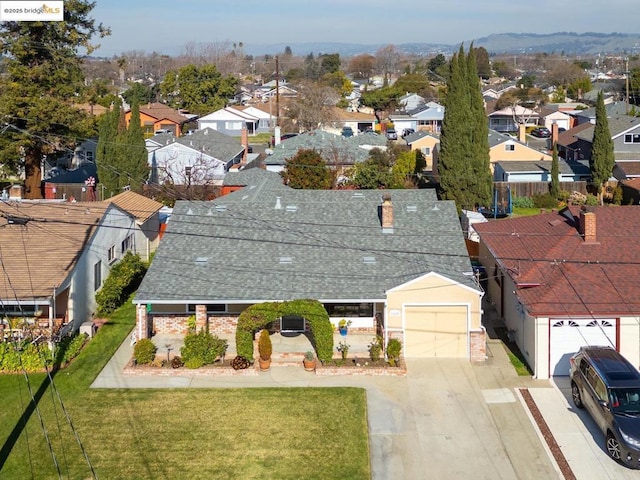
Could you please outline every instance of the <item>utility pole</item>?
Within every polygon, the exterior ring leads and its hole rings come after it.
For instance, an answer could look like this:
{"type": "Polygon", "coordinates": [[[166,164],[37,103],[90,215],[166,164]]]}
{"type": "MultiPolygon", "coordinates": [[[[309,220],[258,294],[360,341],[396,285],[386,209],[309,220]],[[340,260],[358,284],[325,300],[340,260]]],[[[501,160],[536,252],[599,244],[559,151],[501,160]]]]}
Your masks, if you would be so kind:
{"type": "Polygon", "coordinates": [[[279,120],[279,67],[279,57],[277,56],[275,57],[276,65],[276,79],[275,77],[276,83],[276,125],[280,127],[279,120]]]}
{"type": "Polygon", "coordinates": [[[626,99],[625,110],[625,114],[629,114],[629,69],[628,64],[629,60],[628,57],[625,57],[625,68],[626,90],[626,99]]]}

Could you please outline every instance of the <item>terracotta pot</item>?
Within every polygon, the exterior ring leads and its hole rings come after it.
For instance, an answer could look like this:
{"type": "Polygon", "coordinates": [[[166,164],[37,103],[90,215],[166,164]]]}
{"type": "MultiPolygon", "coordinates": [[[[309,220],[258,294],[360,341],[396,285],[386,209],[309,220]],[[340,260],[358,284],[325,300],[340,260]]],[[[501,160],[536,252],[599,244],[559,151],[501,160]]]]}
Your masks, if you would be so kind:
{"type": "Polygon", "coordinates": [[[308,360],[304,359],[303,361],[304,369],[307,371],[314,371],[316,366],[316,360],[308,360]]]}
{"type": "Polygon", "coordinates": [[[259,367],[261,371],[266,371],[270,370],[271,359],[265,360],[264,360],[261,358],[259,358],[259,367]]]}

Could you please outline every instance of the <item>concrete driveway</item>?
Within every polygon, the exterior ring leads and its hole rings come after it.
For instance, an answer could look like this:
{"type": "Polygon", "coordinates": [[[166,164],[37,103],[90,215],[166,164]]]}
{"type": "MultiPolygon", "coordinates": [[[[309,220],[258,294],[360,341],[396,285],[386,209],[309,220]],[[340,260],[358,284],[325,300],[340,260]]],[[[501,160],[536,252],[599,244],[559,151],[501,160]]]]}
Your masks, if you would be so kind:
{"type": "Polygon", "coordinates": [[[552,382],[554,388],[546,389],[529,388],[529,390],[575,476],[579,480],[632,479],[638,480],[640,476],[640,471],[632,470],[610,459],[605,449],[605,438],[587,411],[578,409],[572,403],[569,377],[553,377],[552,382]]]}

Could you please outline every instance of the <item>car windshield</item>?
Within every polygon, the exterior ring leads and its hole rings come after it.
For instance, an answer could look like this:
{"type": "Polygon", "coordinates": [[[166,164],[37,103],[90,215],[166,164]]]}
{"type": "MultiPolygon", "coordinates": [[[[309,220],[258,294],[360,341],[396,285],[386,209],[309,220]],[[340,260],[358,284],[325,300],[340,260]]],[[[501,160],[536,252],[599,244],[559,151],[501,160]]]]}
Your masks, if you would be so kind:
{"type": "Polygon", "coordinates": [[[640,414],[640,387],[634,388],[618,388],[610,389],[609,395],[610,397],[610,404],[613,411],[617,413],[628,414],[640,414]]]}

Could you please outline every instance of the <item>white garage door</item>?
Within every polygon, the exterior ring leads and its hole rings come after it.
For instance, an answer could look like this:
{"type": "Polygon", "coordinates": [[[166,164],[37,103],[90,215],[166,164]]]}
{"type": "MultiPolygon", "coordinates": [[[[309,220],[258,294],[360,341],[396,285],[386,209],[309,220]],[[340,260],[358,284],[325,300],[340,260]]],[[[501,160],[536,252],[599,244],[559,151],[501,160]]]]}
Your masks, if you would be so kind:
{"type": "Polygon", "coordinates": [[[574,319],[570,320],[562,319],[550,319],[550,353],[549,374],[555,376],[565,376],[569,374],[569,359],[581,346],[592,345],[604,345],[616,348],[616,319],[574,319]]]}
{"type": "Polygon", "coordinates": [[[408,358],[443,357],[467,357],[468,343],[467,308],[463,306],[416,306],[405,308],[405,336],[404,355],[408,358]]]}

